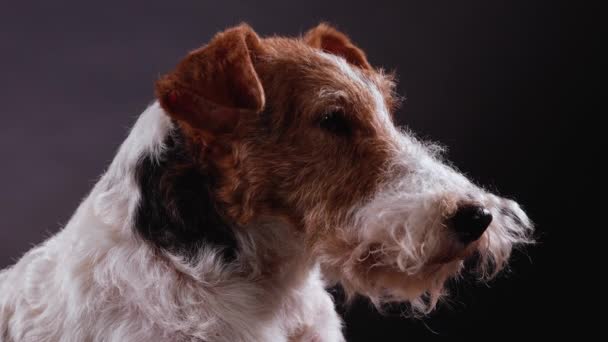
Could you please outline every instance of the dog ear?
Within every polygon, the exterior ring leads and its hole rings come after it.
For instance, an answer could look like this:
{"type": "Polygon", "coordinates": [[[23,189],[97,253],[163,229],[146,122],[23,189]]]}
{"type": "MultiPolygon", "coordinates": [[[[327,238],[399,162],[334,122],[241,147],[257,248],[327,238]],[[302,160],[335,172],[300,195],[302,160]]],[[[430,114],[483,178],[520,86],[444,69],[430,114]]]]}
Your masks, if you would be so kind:
{"type": "Polygon", "coordinates": [[[156,95],[161,105],[170,116],[179,121],[184,121],[192,127],[212,136],[232,132],[238,121],[240,116],[259,112],[263,109],[265,102],[264,90],[254,67],[255,58],[262,50],[260,39],[254,31],[246,24],[241,25],[217,34],[209,44],[193,51],[179,63],[173,71],[161,77],[156,83],[156,95]]]}
{"type": "Polygon", "coordinates": [[[372,67],[368,62],[365,53],[359,48],[353,44],[347,36],[329,25],[325,23],[321,23],[316,27],[310,30],[305,34],[304,39],[305,42],[312,47],[320,49],[328,53],[343,57],[351,64],[363,69],[371,69],[372,67]]]}

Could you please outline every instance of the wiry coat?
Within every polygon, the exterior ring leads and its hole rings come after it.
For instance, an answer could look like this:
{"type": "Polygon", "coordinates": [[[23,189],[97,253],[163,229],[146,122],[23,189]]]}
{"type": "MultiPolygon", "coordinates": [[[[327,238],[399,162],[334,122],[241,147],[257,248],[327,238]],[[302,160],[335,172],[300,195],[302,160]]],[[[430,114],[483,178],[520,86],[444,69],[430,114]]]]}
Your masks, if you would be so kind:
{"type": "Polygon", "coordinates": [[[140,117],[108,169],[63,230],[23,256],[18,263],[0,273],[0,340],[4,342],[34,341],[343,341],[340,321],[324,282],[340,282],[349,294],[363,294],[379,305],[386,301],[408,301],[415,312],[425,312],[435,307],[447,278],[459,274],[465,257],[478,252],[482,274],[492,274],[504,266],[514,245],[530,241],[531,223],[515,202],[492,195],[469,181],[441,159],[439,149],[394,126],[391,113],[398,101],[392,92],[393,79],[369,65],[364,53],[339,32],[323,24],[299,39],[274,38],[260,39],[246,24],[217,35],[210,44],[189,54],[174,71],[162,77],[156,84],[157,100],[140,117]],[[484,234],[471,243],[460,242],[448,223],[461,206],[473,204],[484,207],[494,218],[484,234]]]}

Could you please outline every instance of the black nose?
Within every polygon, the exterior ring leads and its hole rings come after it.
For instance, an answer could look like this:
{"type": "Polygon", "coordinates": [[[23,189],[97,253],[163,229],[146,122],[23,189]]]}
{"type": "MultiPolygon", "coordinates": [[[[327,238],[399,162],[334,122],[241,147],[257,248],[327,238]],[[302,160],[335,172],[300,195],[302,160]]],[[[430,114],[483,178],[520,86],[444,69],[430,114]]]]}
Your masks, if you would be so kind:
{"type": "Polygon", "coordinates": [[[449,223],[452,229],[457,235],[461,242],[467,244],[477,240],[484,232],[492,221],[492,215],[486,208],[476,205],[467,205],[459,208],[453,217],[450,218],[449,223]]]}

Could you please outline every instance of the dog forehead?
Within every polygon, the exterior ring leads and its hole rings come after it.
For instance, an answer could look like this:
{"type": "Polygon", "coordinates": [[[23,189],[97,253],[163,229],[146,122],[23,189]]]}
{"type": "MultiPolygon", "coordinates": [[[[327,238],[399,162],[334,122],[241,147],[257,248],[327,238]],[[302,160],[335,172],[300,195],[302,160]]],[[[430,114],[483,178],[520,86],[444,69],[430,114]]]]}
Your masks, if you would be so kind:
{"type": "Polygon", "coordinates": [[[300,39],[268,38],[263,42],[269,49],[270,54],[263,72],[268,75],[261,75],[263,79],[268,78],[272,79],[275,87],[282,88],[288,85],[292,88],[304,92],[309,99],[330,100],[338,99],[357,106],[363,106],[379,116],[380,121],[388,123],[392,121],[390,117],[388,102],[392,100],[392,89],[385,84],[392,84],[392,80],[376,70],[364,70],[350,64],[342,57],[328,53],[316,48],[310,47],[300,39]]]}
{"type": "Polygon", "coordinates": [[[364,104],[370,111],[381,125],[387,125],[392,126],[392,119],[387,104],[387,100],[391,98],[392,94],[380,86],[381,82],[386,81],[381,74],[373,72],[364,71],[359,68],[348,63],[344,58],[320,51],[315,51],[318,56],[328,61],[339,74],[340,81],[339,86],[346,87],[345,91],[338,90],[332,95],[343,96],[348,100],[357,102],[357,104],[364,104]]]}

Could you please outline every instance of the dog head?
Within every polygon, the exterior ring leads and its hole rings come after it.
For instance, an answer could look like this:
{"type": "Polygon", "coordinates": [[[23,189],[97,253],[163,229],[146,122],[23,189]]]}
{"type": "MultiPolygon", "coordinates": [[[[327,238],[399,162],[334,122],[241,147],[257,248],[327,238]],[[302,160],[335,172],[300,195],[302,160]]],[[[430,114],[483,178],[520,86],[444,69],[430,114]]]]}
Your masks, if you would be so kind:
{"type": "Polygon", "coordinates": [[[479,253],[481,273],[492,275],[503,267],[515,245],[530,242],[531,222],[515,202],[494,195],[475,185],[442,159],[440,147],[417,140],[412,133],[394,125],[393,114],[400,99],[395,95],[393,77],[370,65],[364,53],[343,34],[323,23],[300,38],[261,38],[246,24],[218,34],[205,46],[192,52],[171,72],[160,78],[156,85],[157,99],[187,138],[189,151],[217,180],[213,189],[214,200],[227,218],[242,228],[256,221],[272,219],[288,222],[294,234],[302,237],[308,258],[320,263],[328,276],[341,283],[348,293],[361,293],[378,303],[388,300],[408,301],[419,310],[432,308],[441,294],[446,279],[459,273],[466,257],[479,253]]]}

